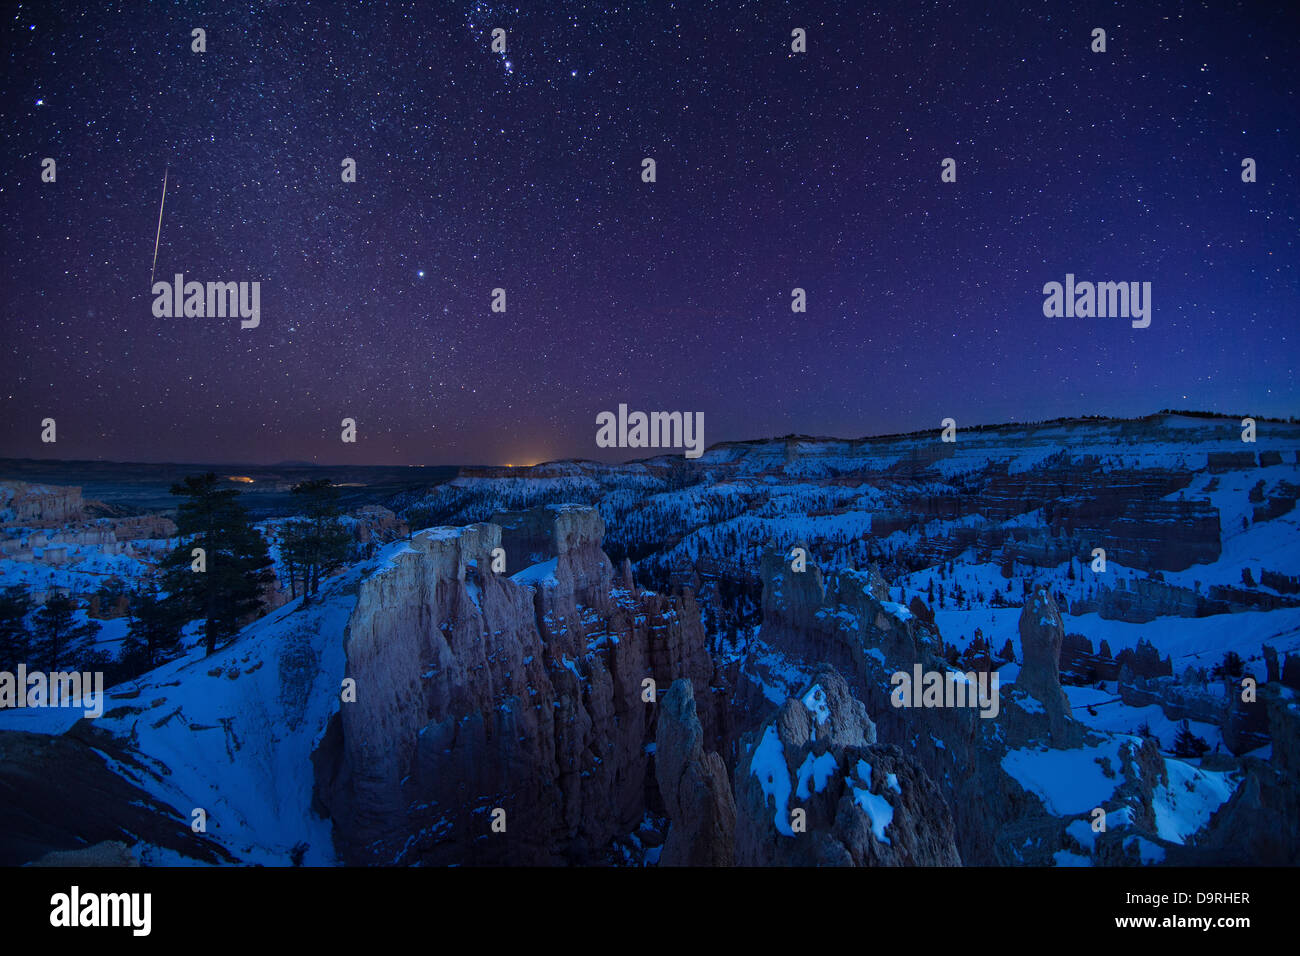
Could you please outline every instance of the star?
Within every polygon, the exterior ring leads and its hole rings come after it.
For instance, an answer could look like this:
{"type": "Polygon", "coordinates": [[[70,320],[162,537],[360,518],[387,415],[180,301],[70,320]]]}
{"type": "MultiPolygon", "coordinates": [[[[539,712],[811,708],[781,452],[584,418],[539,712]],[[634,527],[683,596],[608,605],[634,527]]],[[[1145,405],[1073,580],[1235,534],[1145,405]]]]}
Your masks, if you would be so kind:
{"type": "Polygon", "coordinates": [[[1088,52],[1090,27],[1012,8],[989,15],[953,6],[954,36],[1031,20],[1012,45],[958,44],[923,77],[939,42],[932,16],[827,0],[799,4],[802,25],[778,15],[736,19],[723,5],[692,4],[691,20],[582,0],[542,6],[474,0],[462,5],[375,3],[373,16],[342,17],[306,4],[281,56],[248,63],[219,53],[258,44],[282,24],[263,4],[232,4],[203,58],[163,6],[146,6],[126,39],[112,6],[43,27],[0,16],[8,70],[0,86],[7,103],[31,97],[4,133],[27,157],[24,189],[0,182],[4,304],[0,335],[0,457],[60,456],[128,460],[334,460],[355,450],[318,425],[321,394],[385,417],[405,442],[355,452],[424,462],[435,433],[439,464],[495,460],[516,427],[531,430],[557,458],[595,455],[593,413],[639,394],[706,414],[711,439],[804,433],[858,435],[927,428],[951,414],[960,422],[1091,414],[1147,415],[1174,395],[1183,407],[1294,414],[1300,347],[1293,314],[1300,262],[1285,175],[1267,156],[1295,153],[1297,137],[1276,109],[1298,77],[1286,36],[1229,9],[1195,24],[1137,12],[1130,36],[1167,37],[1161,53],[1181,82],[1152,89],[1143,57],[1088,52]],[[123,271],[158,222],[159,184],[171,168],[156,274],[212,284],[260,280],[261,329],[225,320],[154,318],[148,275],[123,271]],[[1044,320],[1042,287],[1071,273],[1094,281],[1153,282],[1152,328],[1044,320]],[[273,427],[237,428],[239,413],[223,404],[220,445],[211,442],[214,381],[262,397],[285,418],[273,427]],[[316,360],[337,342],[337,315],[366,327],[339,363],[316,360]],[[812,52],[786,59],[792,27],[823,21],[812,52]],[[56,450],[31,427],[52,404],[64,408],[56,450]],[[412,56],[409,45],[455,26],[460,36],[436,55],[412,56]],[[99,394],[129,381],[141,411],[127,414],[99,394]],[[437,390],[434,409],[407,400],[411,381],[437,390]],[[438,275],[415,266],[417,296],[402,276],[415,256],[438,262],[438,275]],[[1232,97],[1234,133],[1204,104],[1232,97]],[[1259,159],[1258,183],[1240,181],[1243,158],[1259,159]],[[807,289],[808,314],[790,312],[793,287],[807,289]],[[491,291],[508,289],[509,312],[490,312],[491,291]],[[502,338],[494,348],[475,347],[487,321],[502,338]],[[657,186],[640,181],[642,158],[657,160],[657,186]],[[271,335],[286,346],[264,365],[260,345],[271,335]],[[492,29],[508,29],[510,52],[492,50],[492,29]],[[721,395],[702,387],[712,375],[736,381],[721,395]],[[166,342],[166,361],[144,363],[154,340],[166,342]],[[340,179],[345,156],[360,165],[355,183],[340,179]],[[41,182],[45,158],[57,160],[59,179],[41,182]],[[1217,42],[1243,58],[1205,59],[1217,42]],[[955,159],[957,181],[941,182],[941,162],[955,159]],[[186,109],[175,110],[176,78],[182,76],[186,109]],[[1191,330],[1203,357],[1182,351],[1191,330]],[[302,87],[303,69],[326,78],[302,87]]]}

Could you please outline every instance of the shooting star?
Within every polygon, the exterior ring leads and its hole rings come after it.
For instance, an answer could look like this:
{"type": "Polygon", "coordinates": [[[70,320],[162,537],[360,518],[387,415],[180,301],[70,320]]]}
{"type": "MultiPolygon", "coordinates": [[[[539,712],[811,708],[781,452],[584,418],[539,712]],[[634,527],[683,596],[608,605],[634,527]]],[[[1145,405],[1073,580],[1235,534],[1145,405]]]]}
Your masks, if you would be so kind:
{"type": "Polygon", "coordinates": [[[165,197],[167,185],[167,180],[168,168],[165,167],[164,185],[160,205],[160,209],[153,261],[153,265],[151,268],[151,278],[150,282],[152,287],[156,266],[156,262],[159,244],[163,211],[165,204],[165,197]]]}

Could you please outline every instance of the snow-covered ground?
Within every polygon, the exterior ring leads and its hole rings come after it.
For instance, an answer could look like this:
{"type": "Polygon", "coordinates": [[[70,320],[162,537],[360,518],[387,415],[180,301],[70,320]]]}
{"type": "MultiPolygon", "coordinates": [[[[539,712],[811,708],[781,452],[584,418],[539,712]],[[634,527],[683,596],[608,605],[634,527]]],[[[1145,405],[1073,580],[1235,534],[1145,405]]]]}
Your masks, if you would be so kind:
{"type": "MultiPolygon", "coordinates": [[[[196,646],[181,658],[110,690],[99,725],[129,738],[150,769],[146,773],[103,756],[122,775],[175,809],[181,822],[189,823],[195,808],[206,811],[207,833],[244,862],[283,866],[295,846],[305,843],[304,864],[334,864],[330,824],[310,811],[313,782],[311,756],[337,706],[344,669],[343,633],[356,599],[357,583],[409,546],[403,541],[389,545],[372,559],[322,583],[320,594],[304,607],[301,597],[249,625],[234,643],[208,657],[196,646]]],[[[62,734],[81,716],[81,710],[27,708],[0,711],[0,729],[62,734]]]]}

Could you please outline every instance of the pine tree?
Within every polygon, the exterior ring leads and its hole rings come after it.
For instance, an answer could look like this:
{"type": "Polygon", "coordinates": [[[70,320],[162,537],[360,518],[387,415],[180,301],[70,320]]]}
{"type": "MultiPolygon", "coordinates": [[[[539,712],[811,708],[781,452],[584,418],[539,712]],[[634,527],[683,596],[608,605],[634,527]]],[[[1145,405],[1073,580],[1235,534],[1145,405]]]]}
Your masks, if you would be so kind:
{"type": "Polygon", "coordinates": [[[142,589],[133,596],[130,606],[131,619],[127,638],[124,644],[123,662],[136,673],[149,670],[163,662],[166,656],[179,645],[182,623],[170,603],[161,598],[155,588],[147,591],[142,589]]]}
{"type": "Polygon", "coordinates": [[[26,660],[31,650],[32,638],[25,626],[24,621],[32,606],[32,601],[24,588],[13,584],[0,593],[0,669],[11,672],[15,670],[18,663],[26,660]]]}
{"type": "Polygon", "coordinates": [[[176,520],[182,543],[163,560],[167,607],[181,621],[203,619],[206,655],[212,655],[218,644],[234,636],[244,619],[261,608],[263,586],[273,580],[266,542],[251,523],[235,489],[219,489],[217,475],[211,473],[201,476],[190,476],[170,489],[172,494],[183,497],[176,520]],[[195,568],[194,548],[203,548],[203,571],[195,568]]]}
{"type": "Polygon", "coordinates": [[[286,529],[282,551],[287,561],[302,571],[304,600],[318,592],[321,578],[329,575],[346,561],[351,551],[352,536],[340,521],[339,491],[328,478],[295,483],[291,491],[302,498],[304,503],[304,517],[289,523],[286,529]]]}
{"type": "Polygon", "coordinates": [[[1209,745],[1204,739],[1197,736],[1190,730],[1188,720],[1184,718],[1174,743],[1174,755],[1183,758],[1197,758],[1201,756],[1209,749],[1209,745]]]}
{"type": "Polygon", "coordinates": [[[91,621],[78,625],[74,618],[75,605],[70,597],[57,593],[50,596],[42,607],[37,610],[33,617],[35,650],[46,663],[46,669],[51,672],[58,671],[62,662],[66,662],[68,652],[73,645],[92,638],[99,632],[99,626],[91,621]]]}

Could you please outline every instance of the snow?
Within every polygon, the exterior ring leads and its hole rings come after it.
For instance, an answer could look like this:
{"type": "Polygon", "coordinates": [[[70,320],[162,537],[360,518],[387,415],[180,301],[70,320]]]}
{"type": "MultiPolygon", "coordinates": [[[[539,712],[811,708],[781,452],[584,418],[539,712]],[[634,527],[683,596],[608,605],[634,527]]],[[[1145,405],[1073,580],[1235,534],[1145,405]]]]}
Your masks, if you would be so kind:
{"type": "MultiPolygon", "coordinates": [[[[931,555],[922,539],[1011,528],[1032,535],[1046,527],[1042,508],[993,520],[976,514],[953,520],[919,520],[885,538],[872,532],[897,521],[911,495],[953,493],[946,480],[979,473],[995,462],[1017,475],[1050,463],[1094,457],[1105,472],[1136,467],[1204,469],[1208,452],[1283,450],[1286,464],[1210,473],[1202,470],[1166,500],[1207,500],[1220,513],[1222,554],[1214,563],[1162,574],[1166,584],[1205,592],[1214,584],[1241,586],[1242,570],[1300,574],[1300,510],[1255,523],[1249,491],[1262,478],[1267,493],[1295,479],[1296,426],[1269,425],[1254,446],[1241,445],[1239,420],[1163,416],[1140,423],[1097,422],[961,431],[958,444],[936,449],[933,432],[858,441],[810,438],[717,445],[696,465],[712,467],[699,484],[668,490],[661,458],[611,467],[588,462],[556,462],[505,478],[463,477],[429,492],[425,502],[476,511],[465,524],[499,511],[562,502],[595,502],[607,526],[606,545],[658,544],[637,570],[712,562],[754,569],[767,543],[809,545],[823,569],[873,560],[866,547],[931,555]],[[916,465],[904,491],[886,471],[916,465]]],[[[151,770],[119,768],[186,816],[194,805],[208,808],[212,833],[243,860],[280,862],[297,841],[310,844],[307,862],[333,862],[327,825],[310,814],[310,751],[338,702],[344,628],[360,576],[393,570],[426,541],[447,540],[464,532],[444,525],[383,549],[375,559],[328,582],[319,604],[292,603],[247,628],[234,645],[205,660],[196,652],[111,692],[105,708],[145,708],[107,721],[114,732],[139,734],[141,750],[156,761],[151,770]]],[[[1176,676],[1188,666],[1210,667],[1232,649],[1261,677],[1260,648],[1271,643],[1281,655],[1300,653],[1300,608],[1132,623],[1068,614],[1066,604],[1148,576],[1111,558],[1104,576],[1089,572],[1083,554],[1052,569],[1016,565],[1012,581],[1002,576],[1001,555],[978,555],[973,547],[952,559],[952,574],[931,566],[894,579],[884,611],[906,622],[913,595],[931,605],[945,642],[964,650],[979,627],[996,652],[1009,642],[1018,658],[1020,607],[990,607],[994,593],[1020,603],[1026,577],[1068,599],[1061,609],[1065,629],[1118,652],[1145,638],[1173,660],[1176,676]],[[954,586],[967,596],[958,608],[954,586]],[[927,595],[942,590],[944,605],[927,595]]],[[[1001,766],[1055,814],[1084,814],[1113,800],[1121,766],[1118,749],[1145,723],[1167,750],[1179,726],[1156,707],[1123,706],[1112,683],[1103,688],[1065,686],[1076,719],[1107,739],[1076,750],[1011,750],[1001,766]],[[1106,777],[1097,758],[1107,758],[1116,776],[1106,777]]],[[[0,584],[93,591],[112,573],[129,583],[150,573],[149,561],[36,537],[43,530],[7,528],[7,543],[34,552],[66,547],[67,562],[51,566],[0,554],[0,584]]],[[[1190,842],[1236,789],[1238,777],[1167,759],[1168,783],[1156,786],[1152,805],[1161,842],[1190,842]]],[[[798,694],[818,727],[830,718],[823,687],[812,686],[806,664],[765,646],[751,625],[741,673],[775,706],[798,694]]],[[[767,729],[750,765],[775,807],[776,830],[789,836],[791,787],[802,799],[822,790],[839,770],[830,754],[806,758],[792,780],[772,727],[767,729]]],[[[61,733],[80,717],[79,709],[26,708],[0,713],[0,727],[61,733]]],[[[868,774],[853,795],[882,838],[894,810],[885,797],[902,792],[895,773],[875,795],[868,774]]],[[[554,586],[558,560],[529,565],[511,577],[524,587],[554,586]]],[[[129,623],[123,618],[99,621],[98,645],[116,651],[129,623]]],[[[859,630],[866,624],[841,605],[824,612],[825,626],[859,630]]],[[[1075,819],[1065,829],[1080,849],[1096,849],[1088,820],[1075,819]]],[[[1162,846],[1132,836],[1125,842],[1150,863],[1164,859],[1162,846]]],[[[1223,743],[1218,726],[1193,720],[1191,730],[1215,748],[1223,743]]],[[[1107,809],[1110,828],[1132,824],[1131,809],[1107,809]]],[[[1086,865],[1088,858],[1061,849],[1056,865],[1086,865]]],[[[134,553],[149,560],[162,542],[135,542],[134,553]]],[[[1012,662],[999,671],[1003,687],[1013,683],[1020,668],[1012,662]]],[[[885,666],[884,650],[872,646],[862,650],[885,666]]],[[[466,587],[476,604],[482,597],[471,576],[466,587]]],[[[1020,696],[1023,708],[1041,711],[1037,701],[1020,696]]],[[[588,631],[588,650],[606,638],[588,631]]],[[[580,661],[562,664],[581,679],[580,661]]],[[[1270,759],[1267,745],[1253,756],[1270,759]]],[[[1038,607],[1040,625],[1051,616],[1038,607]]]]}
{"type": "Polygon", "coordinates": [[[1097,836],[1097,832],[1093,830],[1091,823],[1087,820],[1073,820],[1066,828],[1066,833],[1090,853],[1094,851],[1097,836]]]}
{"type": "Polygon", "coordinates": [[[1165,763],[1169,782],[1155,787],[1152,793],[1152,804],[1156,822],[1157,834],[1163,839],[1172,843],[1183,844],[1207,823],[1212,815],[1235,792],[1236,784],[1233,774],[1200,770],[1180,760],[1167,759],[1165,763]]]}
{"type": "Polygon", "coordinates": [[[1048,812],[1060,816],[1086,813],[1110,800],[1122,778],[1119,774],[1121,767],[1119,749],[1122,742],[1133,738],[1116,737],[1097,746],[1065,750],[1055,749],[1010,749],[1002,761],[1002,768],[1025,788],[1040,798],[1048,812]],[[1106,778],[1098,758],[1108,758],[1115,776],[1106,778]]]}
{"type": "Polygon", "coordinates": [[[859,760],[856,769],[858,781],[865,783],[863,787],[853,787],[854,800],[867,816],[871,824],[873,835],[881,842],[892,845],[892,841],[885,835],[885,830],[893,821],[894,809],[885,798],[871,791],[870,786],[872,769],[869,763],[859,760]]]}
{"type": "Polygon", "coordinates": [[[909,620],[912,616],[910,610],[902,604],[890,601],[884,601],[880,603],[888,613],[902,621],[909,620]]]}
{"type": "Polygon", "coordinates": [[[798,770],[796,795],[803,800],[809,798],[812,792],[821,792],[838,768],[836,761],[833,755],[829,751],[817,758],[810,752],[798,770]],[[813,790],[809,792],[808,785],[811,781],[813,790]]]}
{"type": "MultiPolygon", "coordinates": [[[[194,807],[207,811],[208,835],[246,863],[282,866],[295,844],[306,843],[305,865],[335,865],[331,825],[312,811],[311,755],[339,704],[339,690],[344,672],[343,635],[361,577],[386,567],[409,548],[403,541],[380,551],[375,559],[322,582],[321,593],[308,606],[296,599],[246,627],[234,642],[207,658],[198,647],[179,659],[109,691],[105,713],[125,705],[144,710],[96,721],[118,735],[133,736],[144,767],[114,762],[116,771],[189,820],[194,807]]],[[[24,709],[0,712],[0,729],[21,729],[60,734],[81,712],[24,709]]]]}
{"type": "Polygon", "coordinates": [[[1053,854],[1053,858],[1057,867],[1088,867],[1092,865],[1092,861],[1090,857],[1080,855],[1067,850],[1058,850],[1053,854]]]}
{"type": "Polygon", "coordinates": [[[558,558],[554,558],[547,561],[535,564],[520,571],[511,576],[511,580],[521,585],[540,586],[556,586],[558,581],[555,575],[558,564],[558,558]]]}
{"type": "Polygon", "coordinates": [[[788,803],[791,791],[790,782],[782,746],[774,726],[769,724],[751,760],[751,774],[758,778],[765,797],[775,802],[774,824],[777,832],[785,836],[795,836],[789,821],[788,803]]]}
{"type": "Polygon", "coordinates": [[[1143,624],[1133,624],[1101,618],[1095,613],[1069,619],[1065,630],[1085,634],[1097,647],[1104,638],[1115,655],[1123,648],[1133,648],[1142,637],[1154,644],[1163,656],[1172,656],[1174,673],[1179,675],[1189,664],[1208,667],[1220,662],[1227,650],[1234,650],[1245,659],[1259,656],[1263,644],[1273,644],[1279,653],[1300,651],[1300,608],[1283,608],[1265,612],[1255,611],[1198,618],[1165,617],[1143,624]]]}
{"type": "Polygon", "coordinates": [[[1154,864],[1163,862],[1165,855],[1164,848],[1140,836],[1133,835],[1127,838],[1124,843],[1125,850],[1131,850],[1136,847],[1142,864],[1154,864]]]}
{"type": "Polygon", "coordinates": [[[823,689],[819,684],[815,684],[802,699],[802,703],[814,717],[817,725],[824,725],[830,718],[830,709],[823,689]]]}
{"type": "MultiPolygon", "coordinates": [[[[1065,686],[1064,690],[1071,704],[1073,717],[1094,730],[1112,733],[1135,735],[1145,724],[1151,735],[1157,739],[1162,750],[1171,751],[1182,722],[1166,717],[1162,708],[1155,704],[1144,707],[1133,707],[1122,704],[1114,692],[1100,691],[1093,687],[1065,686]],[[1089,705],[1094,712],[1089,713],[1089,705]]],[[[1212,751],[1222,747],[1221,729],[1216,725],[1189,719],[1189,728],[1193,734],[1205,740],[1212,751]]],[[[1112,681],[1107,687],[1115,686],[1112,681]]]]}

